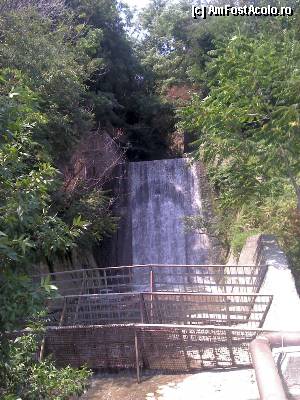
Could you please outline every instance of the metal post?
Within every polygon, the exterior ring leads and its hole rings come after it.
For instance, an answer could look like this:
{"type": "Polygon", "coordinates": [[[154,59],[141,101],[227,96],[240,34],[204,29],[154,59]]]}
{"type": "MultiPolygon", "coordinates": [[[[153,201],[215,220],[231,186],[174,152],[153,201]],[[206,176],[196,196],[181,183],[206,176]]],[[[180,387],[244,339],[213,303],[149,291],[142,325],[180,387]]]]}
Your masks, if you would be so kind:
{"type": "Polygon", "coordinates": [[[231,326],[231,317],[229,305],[228,296],[224,296],[225,305],[226,311],[226,317],[227,325],[230,326],[231,326]]]}
{"type": "MultiPolygon", "coordinates": [[[[233,347],[232,334],[231,332],[226,330],[226,337],[228,345],[228,348],[233,366],[235,366],[236,365],[234,352],[233,351],[233,347]]],[[[231,317],[229,305],[228,296],[224,296],[224,297],[226,308],[227,324],[230,328],[231,324],[231,317]]]]}
{"type": "Polygon", "coordinates": [[[65,315],[66,307],[67,300],[66,297],[64,299],[63,308],[60,319],[59,326],[62,326],[63,324],[65,315]]]}
{"type": "Polygon", "coordinates": [[[40,350],[39,357],[39,362],[41,362],[43,360],[45,348],[45,336],[43,336],[43,337],[40,350]]]}
{"type": "Polygon", "coordinates": [[[139,356],[138,340],[137,333],[137,329],[135,329],[135,351],[136,365],[137,381],[138,385],[140,382],[140,373],[139,356]]]}
{"type": "Polygon", "coordinates": [[[182,348],[183,352],[186,365],[186,370],[189,371],[190,371],[190,367],[189,362],[188,355],[184,340],[183,331],[184,330],[180,329],[180,339],[182,344],[182,348]]]}
{"type": "Polygon", "coordinates": [[[154,282],[153,268],[151,265],[150,270],[150,293],[151,291],[150,300],[150,322],[153,323],[153,296],[154,282]]]}
{"type": "Polygon", "coordinates": [[[154,273],[152,265],[150,268],[150,292],[153,292],[154,290],[154,273]]]}
{"type": "Polygon", "coordinates": [[[140,293],[139,296],[140,309],[140,313],[141,323],[144,323],[144,302],[143,293],[140,293]]]}
{"type": "Polygon", "coordinates": [[[106,289],[106,293],[108,293],[108,288],[107,277],[105,268],[103,272],[104,274],[104,284],[106,289]]]}

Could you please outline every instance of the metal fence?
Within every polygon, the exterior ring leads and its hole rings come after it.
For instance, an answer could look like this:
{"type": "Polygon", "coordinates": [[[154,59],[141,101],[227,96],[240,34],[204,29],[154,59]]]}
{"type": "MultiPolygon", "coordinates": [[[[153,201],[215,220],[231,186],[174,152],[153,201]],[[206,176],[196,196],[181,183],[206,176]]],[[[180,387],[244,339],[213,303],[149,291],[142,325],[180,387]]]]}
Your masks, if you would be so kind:
{"type": "Polygon", "coordinates": [[[56,327],[49,327],[46,332],[45,343],[45,355],[50,355],[55,359],[57,366],[64,366],[81,367],[85,365],[92,369],[129,368],[134,368],[136,365],[135,358],[135,335],[134,326],[130,325],[106,325],[104,326],[92,326],[56,327]]]}
{"type": "Polygon", "coordinates": [[[69,326],[78,325],[97,325],[131,323],[199,325],[230,325],[245,324],[249,327],[261,327],[272,302],[273,295],[251,294],[220,294],[145,292],[147,293],[135,293],[92,295],[69,296],[52,300],[49,306],[51,325],[69,326]]]}
{"type": "Polygon", "coordinates": [[[136,368],[139,380],[140,368],[144,367],[150,369],[177,372],[183,372],[219,368],[234,368],[252,365],[249,350],[249,344],[259,333],[263,333],[263,329],[246,329],[225,327],[173,325],[156,325],[139,324],[135,325],[109,325],[95,326],[53,327],[47,329],[45,344],[46,354],[52,353],[58,365],[62,366],[69,365],[76,367],[86,365],[92,369],[136,368]]]}
{"type": "MultiPolygon", "coordinates": [[[[44,276],[49,276],[51,280],[58,288],[61,295],[102,294],[112,293],[169,291],[176,292],[237,293],[255,293],[259,291],[268,266],[214,265],[135,265],[120,267],[87,269],[73,270],[53,273],[44,276]]],[[[41,277],[35,277],[36,280],[41,277]]]]}
{"type": "Polygon", "coordinates": [[[50,302],[48,321],[51,326],[46,330],[45,349],[47,354],[52,354],[58,365],[87,366],[94,369],[125,368],[136,368],[139,380],[140,367],[179,372],[217,368],[250,366],[249,344],[259,333],[272,302],[273,296],[258,294],[267,270],[267,266],[181,265],[137,265],[122,267],[73,270],[49,274],[50,280],[58,287],[61,297],[50,302]]]}
{"type": "Polygon", "coordinates": [[[257,335],[257,331],[236,329],[221,327],[200,327],[158,326],[145,326],[137,328],[138,348],[146,368],[177,372],[218,368],[232,368],[252,365],[249,353],[249,342],[257,335]]]}

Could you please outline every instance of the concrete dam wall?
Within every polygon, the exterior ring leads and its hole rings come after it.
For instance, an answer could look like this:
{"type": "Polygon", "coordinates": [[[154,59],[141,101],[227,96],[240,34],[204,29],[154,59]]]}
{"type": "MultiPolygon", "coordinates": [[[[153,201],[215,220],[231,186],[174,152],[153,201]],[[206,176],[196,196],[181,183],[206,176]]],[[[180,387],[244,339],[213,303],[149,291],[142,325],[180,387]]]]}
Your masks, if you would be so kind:
{"type": "MultiPolygon", "coordinates": [[[[189,160],[185,158],[172,159],[129,163],[128,177],[129,199],[132,235],[132,264],[205,264],[209,262],[209,242],[206,235],[186,231],[183,217],[203,214],[203,203],[201,193],[201,164],[190,164],[189,160]]],[[[138,287],[144,282],[143,271],[140,271],[135,278],[138,287]]]]}
{"type": "Polygon", "coordinates": [[[206,235],[185,232],[183,217],[202,214],[202,200],[200,190],[201,185],[199,172],[200,166],[196,164],[190,165],[188,159],[173,159],[141,162],[129,163],[129,179],[130,201],[132,224],[132,250],[133,264],[205,264],[208,260],[208,240],[206,235]]]}

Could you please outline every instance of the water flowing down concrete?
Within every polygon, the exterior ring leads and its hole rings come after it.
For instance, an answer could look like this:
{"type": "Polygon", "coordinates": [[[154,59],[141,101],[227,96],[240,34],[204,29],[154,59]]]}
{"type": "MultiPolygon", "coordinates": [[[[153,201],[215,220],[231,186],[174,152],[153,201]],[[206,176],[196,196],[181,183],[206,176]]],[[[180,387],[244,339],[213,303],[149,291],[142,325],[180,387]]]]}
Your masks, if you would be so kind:
{"type": "MultiPolygon", "coordinates": [[[[203,215],[203,203],[200,190],[201,186],[201,164],[191,164],[189,160],[185,158],[172,159],[129,163],[129,184],[132,221],[132,250],[133,264],[204,264],[208,262],[209,244],[207,236],[194,233],[186,232],[184,225],[184,217],[194,215],[203,215]]],[[[136,276],[136,282],[141,284],[144,280],[141,272],[140,276],[136,276]]]]}

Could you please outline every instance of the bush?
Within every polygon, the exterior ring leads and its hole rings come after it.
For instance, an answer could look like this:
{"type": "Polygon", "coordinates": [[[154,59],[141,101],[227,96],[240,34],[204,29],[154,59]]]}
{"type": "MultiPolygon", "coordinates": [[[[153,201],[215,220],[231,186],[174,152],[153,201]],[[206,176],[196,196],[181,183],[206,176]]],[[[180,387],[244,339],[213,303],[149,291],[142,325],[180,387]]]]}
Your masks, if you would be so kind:
{"type": "Polygon", "coordinates": [[[37,363],[37,357],[39,350],[39,345],[41,338],[41,331],[35,329],[34,331],[19,337],[14,340],[2,340],[0,348],[0,359],[1,367],[0,378],[1,382],[0,391],[0,397],[4,400],[63,400],[67,399],[72,395],[78,395],[82,394],[87,385],[87,380],[91,373],[88,369],[84,368],[79,370],[69,367],[58,369],[49,357],[37,363]]]}

